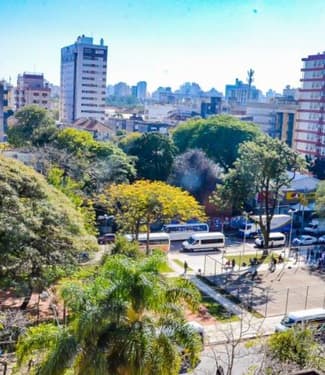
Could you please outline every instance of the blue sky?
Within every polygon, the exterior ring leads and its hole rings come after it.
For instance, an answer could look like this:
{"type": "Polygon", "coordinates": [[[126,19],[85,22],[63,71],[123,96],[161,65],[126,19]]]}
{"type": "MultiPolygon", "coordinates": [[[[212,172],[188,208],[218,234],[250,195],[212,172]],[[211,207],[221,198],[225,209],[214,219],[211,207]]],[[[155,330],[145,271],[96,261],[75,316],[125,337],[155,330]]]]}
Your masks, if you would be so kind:
{"type": "Polygon", "coordinates": [[[223,92],[226,83],[232,83],[236,77],[245,80],[247,70],[252,67],[255,71],[255,85],[265,91],[270,88],[280,91],[286,85],[299,86],[301,58],[325,50],[325,2],[320,0],[154,0],[16,0],[0,0],[0,79],[10,77],[14,83],[18,74],[27,71],[43,72],[49,81],[59,85],[60,75],[60,48],[73,43],[79,34],[92,35],[97,43],[102,36],[109,47],[108,84],[124,81],[133,84],[140,80],[147,80],[151,91],[160,85],[176,87],[186,81],[196,81],[205,89],[214,87],[223,92]]]}

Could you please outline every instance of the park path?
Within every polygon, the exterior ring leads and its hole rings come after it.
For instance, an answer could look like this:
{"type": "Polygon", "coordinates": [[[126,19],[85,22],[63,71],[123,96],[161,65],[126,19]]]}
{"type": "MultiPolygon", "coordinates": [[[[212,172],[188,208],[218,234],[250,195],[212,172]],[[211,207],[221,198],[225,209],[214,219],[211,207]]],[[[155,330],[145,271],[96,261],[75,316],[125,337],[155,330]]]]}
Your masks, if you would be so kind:
{"type": "MultiPolygon", "coordinates": [[[[274,333],[275,327],[281,321],[282,316],[271,317],[267,318],[257,318],[247,311],[231,301],[216,291],[198,278],[193,270],[189,270],[185,276],[191,280],[202,292],[210,297],[223,306],[228,311],[238,316],[239,317],[239,321],[228,323],[220,323],[208,325],[204,327],[205,333],[205,345],[212,345],[221,344],[237,340],[245,340],[253,338],[265,336],[274,333]]],[[[184,276],[184,268],[183,268],[172,260],[177,259],[177,254],[169,253],[168,256],[170,266],[174,271],[174,275],[180,276],[184,276]]]]}

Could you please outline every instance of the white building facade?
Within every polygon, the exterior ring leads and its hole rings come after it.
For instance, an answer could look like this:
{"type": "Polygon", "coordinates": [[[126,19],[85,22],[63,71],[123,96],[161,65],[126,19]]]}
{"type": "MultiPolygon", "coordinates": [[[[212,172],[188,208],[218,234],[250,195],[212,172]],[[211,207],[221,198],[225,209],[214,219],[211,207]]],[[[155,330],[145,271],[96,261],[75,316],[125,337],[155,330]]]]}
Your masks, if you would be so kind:
{"type": "Polygon", "coordinates": [[[303,74],[302,83],[302,87],[299,91],[299,104],[298,115],[295,133],[295,140],[294,147],[296,151],[304,155],[310,156],[312,158],[324,158],[325,156],[325,107],[325,53],[312,55],[302,59],[304,65],[301,70],[303,74]]]}
{"type": "Polygon", "coordinates": [[[82,36],[78,37],[76,42],[72,45],[61,49],[61,84],[60,107],[60,120],[64,123],[71,123],[80,118],[92,118],[103,122],[105,118],[105,106],[107,67],[107,47],[104,43],[102,38],[99,45],[93,44],[93,38],[82,36]]]}

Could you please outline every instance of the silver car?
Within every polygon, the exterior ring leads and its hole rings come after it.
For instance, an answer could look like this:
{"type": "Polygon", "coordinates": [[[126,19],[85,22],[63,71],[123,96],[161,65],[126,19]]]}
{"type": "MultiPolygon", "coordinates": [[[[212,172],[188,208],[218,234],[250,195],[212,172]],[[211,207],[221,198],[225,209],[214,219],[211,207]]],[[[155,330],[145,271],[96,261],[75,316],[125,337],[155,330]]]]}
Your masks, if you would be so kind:
{"type": "Polygon", "coordinates": [[[293,245],[301,246],[302,245],[309,245],[316,244],[318,240],[316,239],[318,238],[308,235],[302,235],[298,237],[293,239],[292,242],[293,245]]]}

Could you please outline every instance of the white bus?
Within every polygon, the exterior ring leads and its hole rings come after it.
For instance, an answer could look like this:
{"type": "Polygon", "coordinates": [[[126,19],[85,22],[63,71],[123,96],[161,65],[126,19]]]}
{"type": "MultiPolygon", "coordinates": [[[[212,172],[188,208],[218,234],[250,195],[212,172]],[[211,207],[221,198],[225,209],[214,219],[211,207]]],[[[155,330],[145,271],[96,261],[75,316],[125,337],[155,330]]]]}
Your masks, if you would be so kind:
{"type": "Polygon", "coordinates": [[[282,332],[294,327],[294,326],[299,325],[313,326],[317,328],[317,327],[325,322],[325,309],[321,308],[314,308],[316,309],[311,309],[292,312],[288,314],[282,319],[281,323],[276,326],[275,331],[278,332],[282,332]]]}
{"type": "Polygon", "coordinates": [[[225,246],[225,237],[223,233],[219,232],[211,232],[207,233],[197,233],[190,236],[187,240],[182,243],[182,249],[185,251],[198,251],[213,250],[217,250],[225,246]]]}
{"type": "Polygon", "coordinates": [[[202,233],[209,232],[209,228],[208,224],[204,223],[194,223],[190,224],[172,224],[164,225],[162,231],[168,233],[169,235],[171,240],[185,240],[189,238],[192,234],[197,233],[202,233]]]}
{"type": "MultiPolygon", "coordinates": [[[[166,233],[161,232],[159,233],[150,233],[149,236],[149,248],[152,249],[159,249],[164,251],[167,252],[170,250],[170,238],[168,234],[166,233]]],[[[138,237],[138,241],[140,248],[144,249],[146,247],[147,239],[147,233],[139,233],[138,237]]],[[[135,239],[135,235],[127,234],[124,236],[130,241],[136,240],[135,239]]]]}

